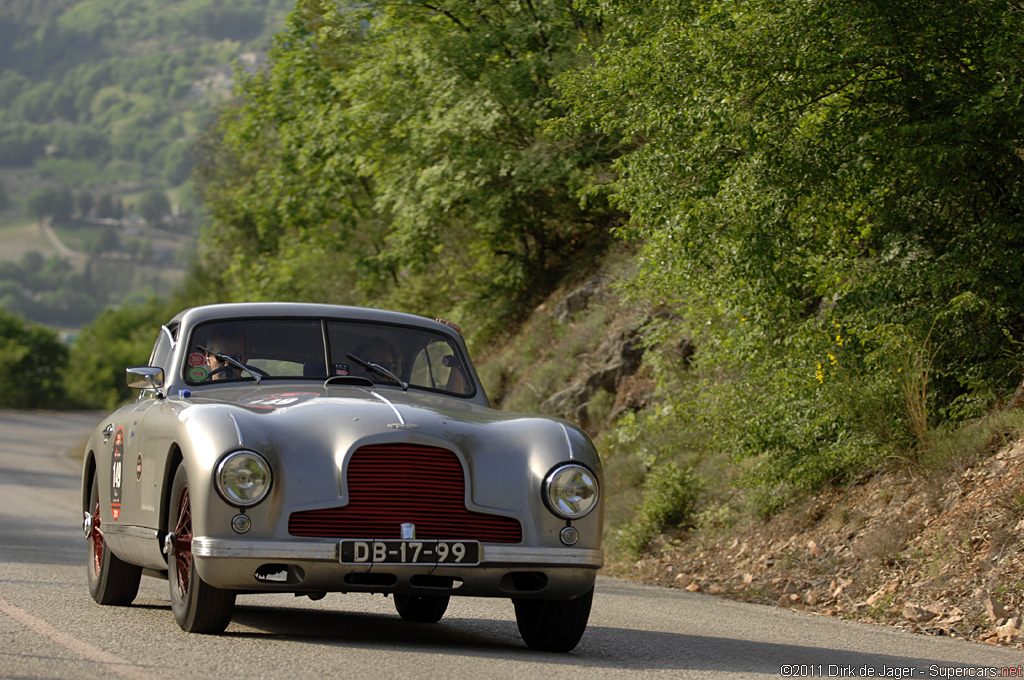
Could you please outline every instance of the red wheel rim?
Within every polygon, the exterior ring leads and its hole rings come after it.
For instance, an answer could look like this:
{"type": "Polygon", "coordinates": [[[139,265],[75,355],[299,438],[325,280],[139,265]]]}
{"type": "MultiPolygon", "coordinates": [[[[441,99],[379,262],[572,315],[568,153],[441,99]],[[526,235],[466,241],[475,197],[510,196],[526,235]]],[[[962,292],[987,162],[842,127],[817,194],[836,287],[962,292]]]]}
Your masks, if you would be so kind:
{"type": "Polygon", "coordinates": [[[178,515],[172,540],[174,553],[176,578],[180,595],[184,598],[188,594],[190,569],[192,554],[192,526],[189,493],[187,486],[182,489],[178,509],[178,515]]]}
{"type": "Polygon", "coordinates": [[[104,545],[104,541],[103,534],[101,530],[100,509],[98,497],[95,504],[88,537],[93,549],[93,557],[92,561],[94,574],[95,578],[99,576],[101,570],[104,545]]]}

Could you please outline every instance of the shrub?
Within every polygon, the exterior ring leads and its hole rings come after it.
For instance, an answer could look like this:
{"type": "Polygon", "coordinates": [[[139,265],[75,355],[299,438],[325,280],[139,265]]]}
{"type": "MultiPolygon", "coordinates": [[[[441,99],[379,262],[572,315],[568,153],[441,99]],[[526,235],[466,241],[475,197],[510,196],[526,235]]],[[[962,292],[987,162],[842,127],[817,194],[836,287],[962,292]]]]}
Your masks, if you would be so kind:
{"type": "Polygon", "coordinates": [[[65,371],[68,351],[55,332],[43,326],[27,322],[19,316],[0,308],[0,383],[5,387],[0,393],[0,408],[30,408],[58,407],[66,400],[60,379],[65,371]]]}
{"type": "Polygon", "coordinates": [[[703,485],[701,481],[691,470],[679,467],[675,462],[669,462],[652,469],[645,481],[643,498],[634,518],[618,535],[618,545],[631,556],[638,556],[657,535],[669,528],[687,526],[693,517],[703,485]]]}

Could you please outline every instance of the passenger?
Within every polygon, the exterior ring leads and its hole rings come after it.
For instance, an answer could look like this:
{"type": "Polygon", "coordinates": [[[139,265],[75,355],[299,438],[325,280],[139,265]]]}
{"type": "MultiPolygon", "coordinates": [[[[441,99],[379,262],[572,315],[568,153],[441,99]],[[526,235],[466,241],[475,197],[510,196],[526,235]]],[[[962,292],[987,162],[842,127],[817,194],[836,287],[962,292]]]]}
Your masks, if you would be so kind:
{"type": "MultiPolygon", "coordinates": [[[[445,362],[445,365],[451,369],[447,381],[445,388],[446,391],[458,394],[469,394],[469,381],[461,364],[453,355],[445,362]]],[[[435,320],[453,329],[461,336],[463,335],[461,327],[457,324],[448,320],[440,318],[436,318],[435,320]]]]}

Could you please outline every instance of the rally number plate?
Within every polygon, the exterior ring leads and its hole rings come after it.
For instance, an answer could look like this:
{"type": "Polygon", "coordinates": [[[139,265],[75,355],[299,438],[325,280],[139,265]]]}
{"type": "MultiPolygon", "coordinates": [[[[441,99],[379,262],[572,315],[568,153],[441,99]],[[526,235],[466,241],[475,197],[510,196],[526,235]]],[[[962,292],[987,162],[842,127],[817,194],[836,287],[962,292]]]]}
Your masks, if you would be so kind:
{"type": "Polygon", "coordinates": [[[470,565],[479,564],[480,548],[479,543],[474,541],[422,540],[342,540],[340,546],[340,562],[347,564],[430,564],[447,565],[451,564],[470,565]]]}

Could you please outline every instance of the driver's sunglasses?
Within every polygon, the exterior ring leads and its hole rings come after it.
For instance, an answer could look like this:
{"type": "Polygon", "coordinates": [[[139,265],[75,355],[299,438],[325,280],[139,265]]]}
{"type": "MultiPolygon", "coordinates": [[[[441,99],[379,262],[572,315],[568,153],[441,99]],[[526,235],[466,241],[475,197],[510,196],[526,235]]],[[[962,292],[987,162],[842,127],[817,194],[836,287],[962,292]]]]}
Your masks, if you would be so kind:
{"type": "MultiPolygon", "coordinates": [[[[242,355],[235,355],[220,353],[218,353],[220,357],[227,357],[237,362],[242,363],[242,355]]],[[[210,354],[210,356],[222,363],[227,363],[219,358],[217,354],[210,354]]]]}

